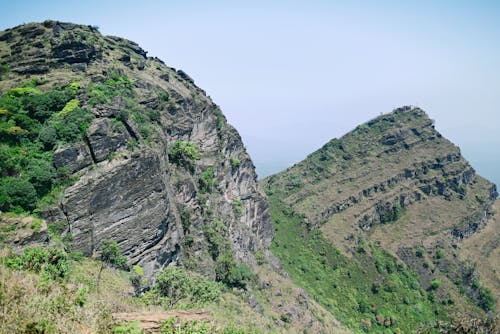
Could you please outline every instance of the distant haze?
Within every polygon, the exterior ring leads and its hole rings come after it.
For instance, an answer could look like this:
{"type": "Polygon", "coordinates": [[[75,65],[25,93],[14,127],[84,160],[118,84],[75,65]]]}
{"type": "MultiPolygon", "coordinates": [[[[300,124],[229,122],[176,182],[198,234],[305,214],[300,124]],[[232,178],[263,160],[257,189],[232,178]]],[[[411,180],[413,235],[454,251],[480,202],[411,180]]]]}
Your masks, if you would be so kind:
{"type": "Polygon", "coordinates": [[[102,33],[125,37],[138,43],[153,56],[159,57],[170,66],[184,69],[204,89],[222,109],[228,119],[239,131],[256,165],[260,177],[275,173],[300,160],[332,138],[339,137],[359,124],[401,105],[417,105],[426,110],[444,136],[460,146],[463,154],[480,174],[500,185],[500,1],[417,1],[405,4],[400,1],[292,1],[275,2],[252,1],[247,4],[233,1],[67,1],[2,1],[0,28],[4,29],[28,22],[52,19],[99,26],[102,33]]]}

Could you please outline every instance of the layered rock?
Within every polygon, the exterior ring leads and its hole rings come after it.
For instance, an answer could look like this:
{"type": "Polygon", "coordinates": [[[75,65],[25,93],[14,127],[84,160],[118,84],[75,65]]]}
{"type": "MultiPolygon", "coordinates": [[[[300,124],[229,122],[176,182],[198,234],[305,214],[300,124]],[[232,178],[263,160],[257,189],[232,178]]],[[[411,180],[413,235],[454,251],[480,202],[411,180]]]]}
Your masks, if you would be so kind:
{"type": "Polygon", "coordinates": [[[93,27],[50,21],[40,24],[27,24],[0,33],[0,63],[9,64],[9,71],[2,74],[0,91],[4,91],[19,84],[19,74],[37,76],[41,90],[49,90],[74,82],[79,84],[78,104],[90,117],[84,140],[58,146],[53,154],[55,167],[73,174],[77,181],[65,190],[61,202],[42,213],[49,222],[67,221],[67,232],[73,236],[73,247],[89,255],[99,250],[101,241],[109,239],[117,241],[130,263],[142,265],[149,276],[172,261],[189,261],[200,264],[195,266],[208,275],[213,269],[212,259],[207,254],[207,241],[203,230],[214,221],[223,221],[225,235],[237,259],[253,264],[253,253],[268,246],[272,237],[267,201],[259,189],[254,166],[236,130],[229,125],[219,109],[185,72],[168,67],[157,58],[150,58],[136,43],[117,37],[103,36],[93,27]],[[177,142],[189,142],[200,152],[191,169],[169,160],[168,150],[177,142]],[[209,190],[200,186],[202,174],[208,170],[212,171],[209,190]]]}

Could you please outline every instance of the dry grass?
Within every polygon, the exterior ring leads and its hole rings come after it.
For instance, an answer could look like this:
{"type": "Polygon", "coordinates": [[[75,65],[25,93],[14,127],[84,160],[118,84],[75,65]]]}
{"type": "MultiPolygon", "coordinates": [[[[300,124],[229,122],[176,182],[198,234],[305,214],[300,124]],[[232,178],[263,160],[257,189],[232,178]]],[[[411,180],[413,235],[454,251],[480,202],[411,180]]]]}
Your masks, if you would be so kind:
{"type": "Polygon", "coordinates": [[[63,282],[57,282],[50,280],[43,280],[39,275],[29,272],[12,270],[0,263],[0,275],[1,279],[0,292],[0,333],[5,334],[39,331],[45,333],[88,333],[107,332],[111,327],[112,321],[110,316],[111,312],[137,309],[138,305],[131,297],[130,282],[118,272],[113,270],[107,270],[103,272],[100,288],[97,290],[95,278],[99,269],[99,263],[87,259],[77,263],[73,263],[69,277],[63,282]]]}
{"type": "MultiPolygon", "coordinates": [[[[462,259],[477,264],[477,268],[481,273],[481,282],[492,291],[497,301],[500,301],[500,200],[497,200],[494,205],[495,214],[488,222],[484,228],[474,235],[465,240],[461,245],[459,254],[462,259]]],[[[498,308],[498,313],[500,313],[500,308],[498,308]]]]}

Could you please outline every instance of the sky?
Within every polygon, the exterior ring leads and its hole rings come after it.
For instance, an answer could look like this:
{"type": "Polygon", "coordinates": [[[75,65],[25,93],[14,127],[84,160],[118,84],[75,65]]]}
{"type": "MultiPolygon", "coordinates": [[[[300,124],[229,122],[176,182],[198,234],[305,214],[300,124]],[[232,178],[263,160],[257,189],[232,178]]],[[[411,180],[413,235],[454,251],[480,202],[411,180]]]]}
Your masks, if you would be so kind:
{"type": "Polygon", "coordinates": [[[137,42],[152,56],[160,57],[169,66],[184,70],[219,105],[231,124],[239,131],[261,177],[280,171],[305,157],[331,139],[341,136],[359,124],[402,105],[416,105],[425,110],[436,123],[436,129],[460,147],[463,154],[479,174],[500,185],[500,1],[368,1],[188,1],[94,1],[46,1],[0,0],[0,30],[24,23],[51,19],[98,26],[103,34],[120,36],[137,42]]]}

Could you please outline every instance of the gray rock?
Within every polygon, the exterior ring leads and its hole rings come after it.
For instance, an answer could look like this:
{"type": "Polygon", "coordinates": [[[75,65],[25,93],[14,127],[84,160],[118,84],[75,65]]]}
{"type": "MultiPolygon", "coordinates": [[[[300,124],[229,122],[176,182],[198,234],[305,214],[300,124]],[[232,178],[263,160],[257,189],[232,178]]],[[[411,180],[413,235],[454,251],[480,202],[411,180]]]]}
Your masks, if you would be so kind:
{"type": "Polygon", "coordinates": [[[99,118],[94,120],[93,120],[87,131],[87,135],[93,157],[96,162],[100,162],[108,158],[111,153],[127,147],[127,143],[131,139],[129,134],[123,125],[120,127],[118,126],[112,127],[111,121],[107,118],[99,118]]]}
{"type": "Polygon", "coordinates": [[[92,164],[92,158],[89,151],[88,147],[83,143],[79,143],[59,148],[55,151],[54,156],[54,164],[56,168],[67,168],[69,172],[74,173],[92,164]]]}

